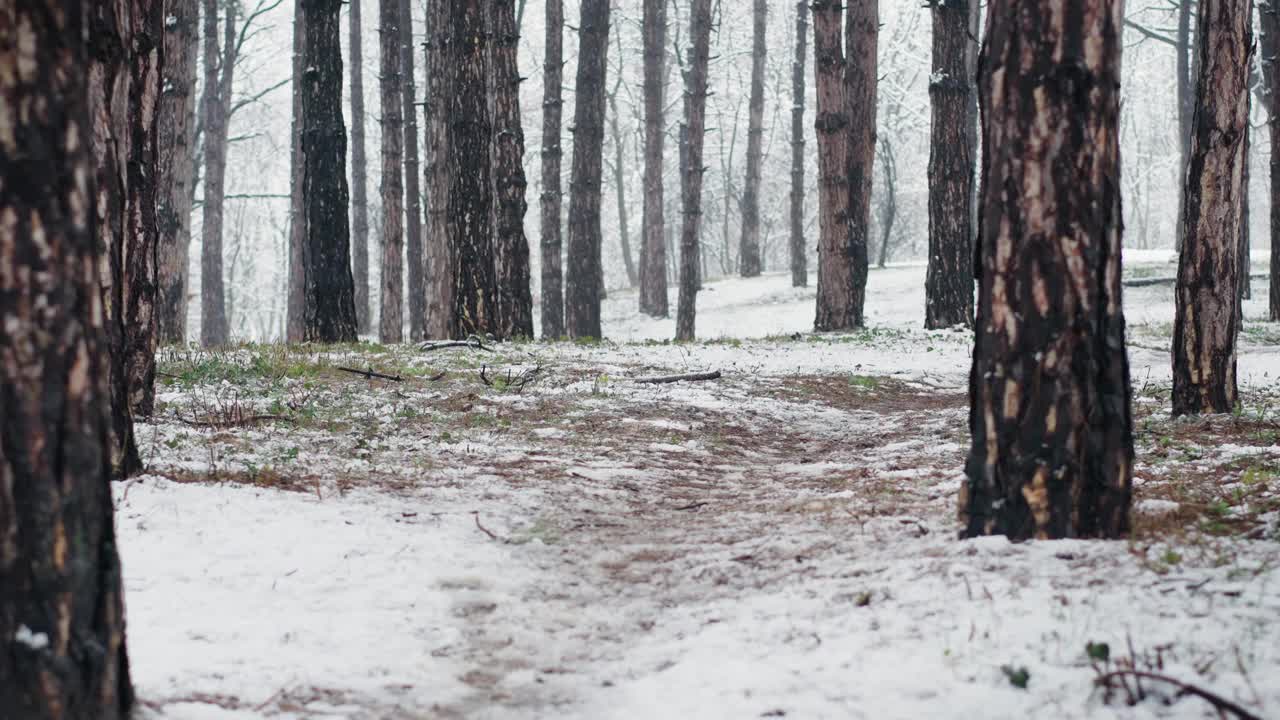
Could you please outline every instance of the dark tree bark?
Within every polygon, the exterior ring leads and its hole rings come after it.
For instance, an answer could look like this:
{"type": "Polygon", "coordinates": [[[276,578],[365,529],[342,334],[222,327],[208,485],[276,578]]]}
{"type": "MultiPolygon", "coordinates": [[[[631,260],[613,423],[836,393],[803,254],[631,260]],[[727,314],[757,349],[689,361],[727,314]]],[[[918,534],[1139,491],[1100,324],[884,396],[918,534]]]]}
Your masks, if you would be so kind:
{"type": "Polygon", "coordinates": [[[692,341],[695,337],[695,322],[701,219],[702,188],[704,171],[703,151],[705,130],[705,109],[708,92],[708,71],[711,25],[711,0],[690,0],[690,42],[689,59],[685,77],[684,122],[681,128],[681,138],[683,149],[681,164],[682,180],[682,208],[681,253],[676,336],[677,341],[692,341]]]}
{"type": "Polygon", "coordinates": [[[346,0],[349,4],[349,35],[351,114],[351,189],[351,250],[356,312],[360,332],[369,332],[371,324],[369,281],[369,231],[367,189],[367,164],[363,70],[361,0],[346,0]]]}
{"type": "Polygon", "coordinates": [[[644,144],[644,193],[639,274],[639,308],[641,312],[656,317],[666,317],[669,311],[666,273],[667,253],[665,238],[664,195],[664,150],[666,135],[665,106],[667,12],[666,0],[643,0],[644,144]]]}
{"type": "Polygon", "coordinates": [[[863,326],[870,231],[871,194],[875,168],[878,7],[878,0],[855,0],[846,7],[844,82],[848,124],[844,164],[846,180],[844,188],[848,195],[845,233],[820,246],[817,311],[816,330],[847,330],[863,326]]]}
{"type": "Polygon", "coordinates": [[[969,72],[977,44],[970,36],[971,17],[978,9],[977,0],[951,0],[932,4],[933,37],[930,91],[932,114],[929,165],[929,249],[926,285],[926,328],[936,329],[963,325],[971,328],[973,316],[972,241],[974,172],[977,147],[968,122],[973,101],[973,79],[969,72]]]}
{"type": "Polygon", "coordinates": [[[348,232],[348,191],[345,168],[346,156],[346,134],[341,110],[342,74],[339,10],[343,0],[303,0],[306,19],[305,28],[301,109],[302,123],[300,145],[303,168],[302,189],[306,235],[303,244],[304,319],[303,340],[313,342],[353,342],[357,340],[357,321],[348,232]]]}
{"type": "Polygon", "coordinates": [[[201,343],[206,347],[222,346],[229,342],[229,328],[226,309],[222,251],[226,162],[229,116],[228,104],[234,76],[236,7],[234,3],[227,4],[223,30],[224,37],[220,49],[218,34],[218,0],[204,0],[204,85],[202,98],[205,165],[201,263],[202,289],[201,343]]]}
{"type": "MultiPolygon", "coordinates": [[[[1249,196],[1251,177],[1250,155],[1252,146],[1252,131],[1250,124],[1246,122],[1244,132],[1243,164],[1241,190],[1241,211],[1238,256],[1238,312],[1243,324],[1243,300],[1251,298],[1252,294],[1250,275],[1251,266],[1250,259],[1250,203],[1249,196]]],[[[1246,117],[1250,116],[1250,111],[1246,110],[1246,117]]]]}
{"type": "Polygon", "coordinates": [[[543,142],[541,153],[542,192],[540,202],[541,310],[541,326],[543,339],[556,339],[565,336],[564,317],[561,215],[562,208],[561,175],[561,131],[563,108],[562,89],[563,77],[563,36],[564,20],[562,0],[546,0],[545,18],[546,42],[544,63],[543,142]]]}
{"type": "Polygon", "coordinates": [[[87,88],[91,127],[90,146],[94,180],[98,274],[108,361],[111,417],[110,432],[111,462],[115,477],[122,478],[141,470],[142,465],[134,438],[127,363],[129,334],[126,324],[129,277],[129,179],[128,162],[132,158],[131,97],[133,27],[128,4],[94,6],[89,14],[89,59],[87,88]]]}
{"type": "Polygon", "coordinates": [[[450,19],[450,63],[453,85],[447,107],[449,140],[446,147],[450,184],[447,225],[452,268],[454,308],[454,335],[461,338],[492,332],[496,326],[498,297],[494,258],[492,156],[493,128],[489,104],[488,59],[490,41],[485,0],[454,0],[450,19]]]}
{"type": "Polygon", "coordinates": [[[501,338],[530,338],[534,337],[529,248],[524,228],[527,182],[523,164],[525,149],[519,98],[520,76],[517,61],[519,36],[513,0],[492,0],[491,11],[493,20],[492,43],[492,93],[494,133],[492,155],[494,187],[495,247],[495,269],[498,292],[498,312],[493,334],[501,338]]]}
{"type": "Polygon", "coordinates": [[[805,73],[808,29],[807,20],[809,0],[799,0],[796,4],[796,44],[792,80],[792,119],[791,138],[792,156],[790,202],[790,234],[789,251],[793,287],[806,287],[808,282],[807,257],[807,244],[804,231],[805,155],[804,115],[806,102],[805,73]]]}
{"type": "Polygon", "coordinates": [[[187,290],[195,157],[194,146],[196,59],[198,44],[198,4],[189,0],[165,0],[164,16],[171,19],[164,29],[163,45],[164,67],[159,109],[159,154],[157,211],[159,227],[158,274],[159,278],[158,323],[159,343],[182,344],[186,338],[187,290]]]}
{"type": "MultiPolygon", "coordinates": [[[[630,225],[627,207],[627,195],[625,160],[625,144],[620,122],[616,96],[622,81],[619,74],[613,91],[607,95],[610,140],[614,151],[612,167],[614,177],[615,203],[618,212],[620,246],[629,288],[637,285],[638,281],[636,268],[632,258],[630,239],[630,225]]],[[[602,286],[602,299],[604,290],[602,286]]]]}
{"type": "Polygon", "coordinates": [[[1270,263],[1269,320],[1280,321],[1280,199],[1280,146],[1280,91],[1277,87],[1277,59],[1280,55],[1280,7],[1269,2],[1260,7],[1261,47],[1268,127],[1271,146],[1269,170],[1271,202],[1269,229],[1271,254],[1270,263]]]}
{"type": "MultiPolygon", "coordinates": [[[[380,48],[381,172],[382,247],[379,340],[383,343],[399,343],[403,341],[403,273],[404,205],[403,164],[404,160],[403,81],[401,74],[401,0],[379,0],[380,48]]],[[[357,312],[360,306],[357,297],[357,312]]]]}
{"type": "Polygon", "coordinates": [[[405,228],[410,340],[416,342],[425,338],[425,288],[423,280],[422,207],[418,132],[411,5],[409,0],[400,0],[402,94],[404,125],[404,138],[405,228]]]}
{"type": "Polygon", "coordinates": [[[741,206],[742,210],[742,223],[739,253],[740,276],[747,278],[759,276],[763,269],[760,244],[760,192],[763,161],[763,148],[764,80],[767,51],[766,37],[768,9],[767,0],[754,0],[753,13],[753,40],[751,86],[749,105],[749,124],[747,158],[747,173],[741,206]]]}
{"type": "Polygon", "coordinates": [[[1199,33],[1197,89],[1191,152],[1183,195],[1184,244],[1179,264],[1173,349],[1173,377],[1172,414],[1231,413],[1237,403],[1236,340],[1239,327],[1238,304],[1239,241],[1241,230],[1246,131],[1249,105],[1249,63],[1252,51],[1251,0],[1201,0],[1198,18],[1199,33]]]}
{"type": "Polygon", "coordinates": [[[983,175],[977,330],[971,381],[971,447],[960,505],[965,536],[1003,534],[1011,538],[1120,537],[1128,532],[1133,456],[1130,388],[1120,284],[1122,226],[1119,142],[1122,0],[1071,0],[1068,12],[1055,12],[1060,0],[995,0],[989,4],[979,83],[983,112],[983,175]]]}
{"type": "Polygon", "coordinates": [[[450,44],[452,35],[449,0],[427,0],[426,82],[424,120],[425,127],[424,154],[426,163],[427,205],[427,231],[424,245],[425,337],[437,339],[451,338],[455,334],[452,268],[449,228],[450,168],[449,149],[450,107],[453,79],[450,44]]]}
{"type": "MultiPolygon", "coordinates": [[[[1185,182],[1185,175],[1190,154],[1192,126],[1195,103],[1195,73],[1192,66],[1192,58],[1195,54],[1193,38],[1194,0],[1178,0],[1178,21],[1175,39],[1175,49],[1177,56],[1175,65],[1176,77],[1176,97],[1178,116],[1179,178],[1181,182],[1185,182]]],[[[1180,252],[1183,246],[1184,228],[1180,221],[1175,224],[1175,248],[1180,252]]],[[[1180,193],[1179,198],[1178,218],[1184,214],[1183,202],[1184,198],[1180,193]]]]}
{"type": "Polygon", "coordinates": [[[575,110],[573,131],[574,135],[568,235],[568,264],[566,280],[565,309],[567,332],[571,338],[601,338],[601,287],[603,272],[601,265],[601,206],[607,63],[610,11],[610,0],[583,0],[581,10],[575,110]]]}
{"type": "Polygon", "coordinates": [[[303,200],[304,173],[301,141],[303,124],[302,104],[306,34],[305,0],[295,0],[293,29],[290,179],[290,229],[287,254],[288,273],[286,290],[287,296],[287,308],[285,338],[290,344],[303,341],[305,318],[305,276],[303,248],[307,238],[305,206],[303,200]]]}
{"type": "MultiPolygon", "coordinates": [[[[0,183],[0,213],[5,229],[0,235],[0,301],[6,312],[0,328],[0,489],[0,707],[6,717],[116,720],[128,717],[134,700],[127,662],[120,565],[115,543],[110,485],[112,466],[108,344],[97,281],[93,178],[94,170],[85,140],[90,137],[85,32],[86,4],[56,0],[9,2],[0,34],[0,176],[21,181],[0,183]]],[[[146,10],[141,2],[129,10],[146,10]]]]}
{"type": "Polygon", "coordinates": [[[849,220],[848,148],[850,140],[848,94],[844,82],[845,62],[841,32],[842,24],[842,6],[840,0],[815,0],[812,5],[813,16],[816,99],[815,129],[817,134],[819,185],[819,236],[818,301],[815,326],[819,331],[844,327],[844,319],[851,316],[852,271],[848,254],[849,220]]]}

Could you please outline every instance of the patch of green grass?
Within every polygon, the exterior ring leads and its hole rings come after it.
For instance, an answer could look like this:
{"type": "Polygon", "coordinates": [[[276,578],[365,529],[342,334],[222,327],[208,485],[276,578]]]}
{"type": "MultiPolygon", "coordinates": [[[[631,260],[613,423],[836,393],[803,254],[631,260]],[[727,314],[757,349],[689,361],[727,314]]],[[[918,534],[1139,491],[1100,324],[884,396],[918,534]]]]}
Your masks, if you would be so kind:
{"type": "Polygon", "coordinates": [[[849,379],[849,386],[870,390],[876,389],[881,384],[881,379],[874,376],[864,375],[851,375],[849,379]]]}

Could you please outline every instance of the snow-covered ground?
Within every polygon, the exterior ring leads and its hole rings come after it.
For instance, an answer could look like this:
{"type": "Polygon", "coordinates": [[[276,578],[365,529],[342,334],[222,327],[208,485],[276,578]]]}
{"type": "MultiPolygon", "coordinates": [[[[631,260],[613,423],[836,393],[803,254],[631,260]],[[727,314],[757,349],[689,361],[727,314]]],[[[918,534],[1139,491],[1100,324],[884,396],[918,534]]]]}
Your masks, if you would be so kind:
{"type": "MultiPolygon", "coordinates": [[[[699,299],[699,344],[666,344],[673,324],[634,316],[634,293],[614,292],[607,303],[605,344],[507,344],[490,353],[473,350],[251,348],[218,354],[164,352],[160,418],[138,429],[150,473],[116,488],[132,669],[149,715],[166,718],[677,718],[1214,717],[1208,703],[1144,682],[1148,698],[1134,707],[1094,686],[1103,664],[1087,657],[1086,643],[1108,643],[1112,667],[1127,660],[1212,690],[1267,718],[1280,714],[1280,565],[1280,326],[1263,322],[1265,285],[1247,305],[1240,366],[1246,404],[1238,416],[1173,422],[1166,411],[1171,286],[1128,289],[1138,440],[1136,528],[1130,542],[1009,543],[1001,538],[958,542],[953,512],[967,446],[966,401],[970,333],[920,331],[923,267],[905,266],[871,272],[867,332],[811,336],[813,290],[792,290],[785,275],[710,283],[699,299]],[[636,376],[720,369],[722,380],[654,386],[634,383],[636,376]],[[399,374],[404,382],[368,381],[337,366],[399,374]]],[[[1160,276],[1168,258],[1129,257],[1148,275],[1160,276]]]]}

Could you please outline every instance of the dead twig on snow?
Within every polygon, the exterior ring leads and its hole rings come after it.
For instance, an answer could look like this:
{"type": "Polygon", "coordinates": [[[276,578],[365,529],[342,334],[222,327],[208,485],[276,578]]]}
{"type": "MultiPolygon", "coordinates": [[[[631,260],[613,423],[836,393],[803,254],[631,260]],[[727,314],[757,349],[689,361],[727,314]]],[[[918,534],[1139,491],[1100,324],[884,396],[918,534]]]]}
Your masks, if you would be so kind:
{"type": "Polygon", "coordinates": [[[422,344],[419,349],[424,352],[428,352],[441,349],[456,348],[469,348],[489,352],[493,352],[492,348],[485,345],[480,337],[476,335],[472,335],[465,340],[447,341],[427,342],[422,344]]]}
{"type": "Polygon", "coordinates": [[[722,376],[720,370],[715,371],[664,376],[639,378],[634,379],[634,382],[641,384],[666,384],[686,381],[693,382],[720,379],[722,376]]]}
{"type": "Polygon", "coordinates": [[[1220,712],[1229,712],[1242,720],[1262,720],[1261,716],[1253,713],[1234,702],[1215,693],[1166,675],[1133,669],[1120,669],[1100,675],[1095,681],[1096,685],[1111,688],[1117,679],[1123,683],[1125,678],[1132,677],[1136,681],[1143,679],[1170,684],[1177,688],[1179,695],[1192,695],[1207,701],[1220,712]]]}
{"type": "Polygon", "coordinates": [[[507,540],[502,538],[486,528],[481,524],[478,511],[472,512],[475,522],[476,527],[494,541],[505,543],[510,542],[507,540]]]}
{"type": "Polygon", "coordinates": [[[371,369],[365,370],[361,370],[338,366],[336,370],[363,376],[369,379],[380,379],[398,382],[402,382],[403,378],[376,372],[371,369]]]}

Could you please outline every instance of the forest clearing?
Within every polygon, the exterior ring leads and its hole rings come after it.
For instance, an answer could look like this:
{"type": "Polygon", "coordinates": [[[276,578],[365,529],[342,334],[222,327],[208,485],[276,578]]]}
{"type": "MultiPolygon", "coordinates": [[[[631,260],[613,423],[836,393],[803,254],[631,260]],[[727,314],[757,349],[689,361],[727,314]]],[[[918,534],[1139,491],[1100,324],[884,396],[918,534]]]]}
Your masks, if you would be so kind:
{"type": "MultiPolygon", "coordinates": [[[[942,702],[950,717],[1206,717],[1212,706],[1154,682],[1142,687],[1155,696],[1131,709],[1120,686],[1108,696],[1094,679],[1127,659],[1264,710],[1280,707],[1280,413],[1280,337],[1274,324],[1248,322],[1242,335],[1240,413],[1174,421],[1168,413],[1170,285],[1128,289],[1136,435],[1134,530],[1129,540],[1012,544],[1002,537],[956,542],[956,506],[967,446],[968,331],[921,331],[908,317],[921,306],[920,265],[871,272],[868,306],[884,312],[883,323],[847,335],[802,333],[812,296],[773,276],[708,284],[706,321],[729,328],[758,327],[764,337],[670,344],[621,326],[629,293],[611,298],[604,312],[631,341],[578,344],[501,343],[489,349],[400,346],[271,346],[161,352],[157,416],[136,426],[147,473],[115,488],[136,681],[147,708],[173,718],[517,718],[935,717],[942,702]],[[635,378],[720,369],[717,380],[640,385],[635,378]],[[1088,643],[1109,645],[1112,665],[1088,657],[1088,643]],[[341,367],[401,378],[365,378],[341,367]],[[765,309],[781,326],[761,326],[765,309]]],[[[1136,252],[1131,275],[1153,277],[1169,266],[1136,252]]]]}

